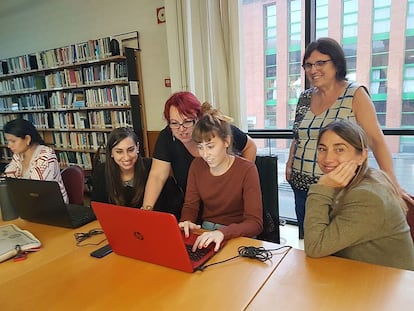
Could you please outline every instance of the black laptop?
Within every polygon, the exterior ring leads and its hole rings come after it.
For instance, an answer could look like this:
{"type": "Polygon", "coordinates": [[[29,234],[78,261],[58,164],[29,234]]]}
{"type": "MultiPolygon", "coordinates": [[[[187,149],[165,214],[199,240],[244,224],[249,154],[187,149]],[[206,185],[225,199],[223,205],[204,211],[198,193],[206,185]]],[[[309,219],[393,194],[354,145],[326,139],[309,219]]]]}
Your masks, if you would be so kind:
{"type": "Polygon", "coordinates": [[[66,204],[63,199],[58,183],[54,181],[35,180],[14,178],[6,178],[7,189],[12,203],[20,218],[32,222],[68,228],[76,228],[88,223],[96,219],[95,215],[90,207],[81,205],[66,204]]]}

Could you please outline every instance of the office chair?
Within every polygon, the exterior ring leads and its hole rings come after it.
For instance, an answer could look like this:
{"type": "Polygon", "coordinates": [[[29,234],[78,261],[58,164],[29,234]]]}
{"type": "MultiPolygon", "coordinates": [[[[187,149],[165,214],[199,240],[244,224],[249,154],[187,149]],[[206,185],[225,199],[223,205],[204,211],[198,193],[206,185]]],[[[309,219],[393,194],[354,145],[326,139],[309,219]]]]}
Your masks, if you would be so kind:
{"type": "Polygon", "coordinates": [[[85,177],[82,168],[76,165],[72,165],[63,169],[61,173],[62,179],[67,192],[70,204],[74,204],[83,205],[83,200],[85,184],[85,177]]]}
{"type": "Polygon", "coordinates": [[[257,167],[259,176],[262,195],[263,215],[263,232],[257,237],[258,239],[280,244],[279,212],[278,195],[278,187],[277,156],[256,156],[256,160],[255,163],[257,167]]]}
{"type": "Polygon", "coordinates": [[[409,224],[410,228],[411,238],[412,236],[413,242],[414,240],[414,206],[409,204],[408,207],[408,211],[406,216],[408,224],[409,224]]]}

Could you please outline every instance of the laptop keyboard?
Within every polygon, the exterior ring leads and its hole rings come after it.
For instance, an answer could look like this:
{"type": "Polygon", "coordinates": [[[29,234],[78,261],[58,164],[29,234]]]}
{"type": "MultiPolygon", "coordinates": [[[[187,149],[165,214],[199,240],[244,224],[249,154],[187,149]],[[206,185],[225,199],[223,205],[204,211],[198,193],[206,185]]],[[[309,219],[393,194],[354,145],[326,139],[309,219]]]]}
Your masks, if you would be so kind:
{"type": "Polygon", "coordinates": [[[188,245],[186,244],[187,251],[189,255],[191,261],[196,261],[194,262],[201,260],[211,249],[210,247],[201,249],[197,248],[195,252],[192,251],[192,245],[188,245]]]}
{"type": "Polygon", "coordinates": [[[96,219],[96,217],[94,214],[92,209],[88,207],[84,206],[76,205],[72,204],[68,204],[67,207],[72,223],[75,227],[88,223],[96,219]]]}

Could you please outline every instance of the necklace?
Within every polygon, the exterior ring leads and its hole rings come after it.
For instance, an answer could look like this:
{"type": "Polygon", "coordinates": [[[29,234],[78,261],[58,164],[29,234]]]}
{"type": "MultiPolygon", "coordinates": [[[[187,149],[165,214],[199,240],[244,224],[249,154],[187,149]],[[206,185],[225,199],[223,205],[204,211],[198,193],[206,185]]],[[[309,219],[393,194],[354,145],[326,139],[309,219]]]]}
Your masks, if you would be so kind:
{"type": "Polygon", "coordinates": [[[134,182],[133,177],[132,179],[125,181],[123,181],[123,185],[126,187],[127,186],[132,187],[134,186],[134,182]]]}

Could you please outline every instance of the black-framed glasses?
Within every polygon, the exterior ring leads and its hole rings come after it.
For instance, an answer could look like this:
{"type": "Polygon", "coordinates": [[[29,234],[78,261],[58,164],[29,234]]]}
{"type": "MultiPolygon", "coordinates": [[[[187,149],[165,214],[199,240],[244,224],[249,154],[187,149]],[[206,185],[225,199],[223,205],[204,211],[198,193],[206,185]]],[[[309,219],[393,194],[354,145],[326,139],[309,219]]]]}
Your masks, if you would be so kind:
{"type": "Polygon", "coordinates": [[[314,63],[306,63],[302,65],[302,68],[306,71],[310,71],[312,69],[313,65],[317,71],[318,70],[322,68],[327,62],[332,61],[332,59],[327,59],[329,60],[321,60],[317,61],[314,63]]]}
{"type": "Polygon", "coordinates": [[[196,120],[192,119],[194,120],[186,120],[181,123],[177,122],[178,121],[173,121],[169,122],[169,127],[172,129],[178,129],[182,126],[184,128],[190,128],[194,126],[196,121],[196,120]]]}

